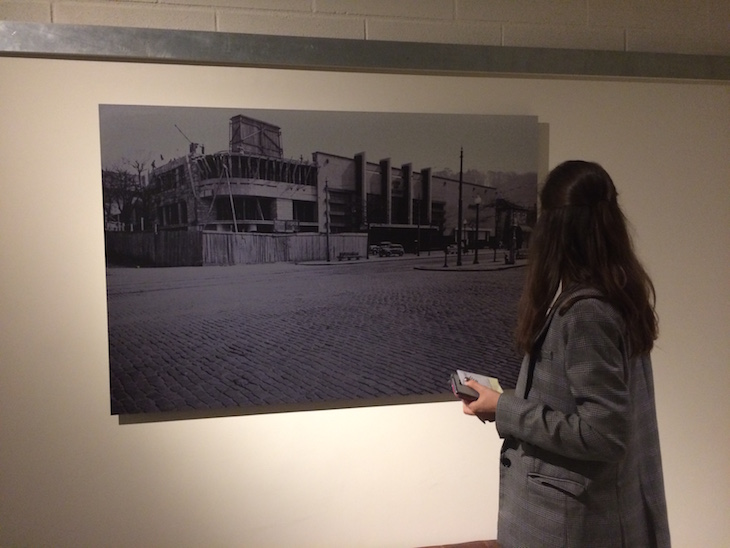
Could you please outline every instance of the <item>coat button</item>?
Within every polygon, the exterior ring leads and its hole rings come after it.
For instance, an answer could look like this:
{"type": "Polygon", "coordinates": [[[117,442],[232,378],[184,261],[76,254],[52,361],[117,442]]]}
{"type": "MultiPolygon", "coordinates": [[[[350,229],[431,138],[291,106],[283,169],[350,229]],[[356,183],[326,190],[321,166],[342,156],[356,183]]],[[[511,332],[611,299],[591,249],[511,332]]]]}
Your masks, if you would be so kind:
{"type": "Polygon", "coordinates": [[[502,457],[501,460],[501,464],[505,467],[509,468],[511,465],[511,461],[510,459],[506,457],[502,457]]]}

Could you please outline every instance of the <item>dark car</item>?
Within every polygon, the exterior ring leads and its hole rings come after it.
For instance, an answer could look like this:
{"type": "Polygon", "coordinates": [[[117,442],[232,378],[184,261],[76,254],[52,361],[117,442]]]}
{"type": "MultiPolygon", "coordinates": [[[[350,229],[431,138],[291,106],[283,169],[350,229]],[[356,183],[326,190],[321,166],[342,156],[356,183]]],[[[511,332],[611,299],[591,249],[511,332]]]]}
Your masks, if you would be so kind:
{"type": "Polygon", "coordinates": [[[388,246],[384,246],[382,242],[381,245],[380,256],[384,257],[397,256],[403,256],[405,252],[403,247],[401,244],[393,243],[388,242],[388,246]]]}

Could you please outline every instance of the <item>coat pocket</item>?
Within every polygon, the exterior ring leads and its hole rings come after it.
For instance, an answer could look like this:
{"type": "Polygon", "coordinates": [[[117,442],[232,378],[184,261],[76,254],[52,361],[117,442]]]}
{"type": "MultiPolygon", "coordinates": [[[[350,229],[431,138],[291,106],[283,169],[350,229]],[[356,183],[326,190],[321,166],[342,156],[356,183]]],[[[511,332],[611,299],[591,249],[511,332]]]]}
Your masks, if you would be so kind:
{"type": "Polygon", "coordinates": [[[579,481],[536,473],[528,473],[528,504],[531,509],[534,520],[531,526],[535,531],[539,531],[539,535],[532,539],[525,545],[555,548],[570,548],[587,546],[584,542],[584,520],[585,512],[583,496],[587,488],[579,481]]]}
{"type": "Polygon", "coordinates": [[[562,494],[578,498],[585,492],[585,485],[576,481],[568,479],[536,473],[528,473],[528,480],[534,486],[555,490],[555,494],[562,494]]]}

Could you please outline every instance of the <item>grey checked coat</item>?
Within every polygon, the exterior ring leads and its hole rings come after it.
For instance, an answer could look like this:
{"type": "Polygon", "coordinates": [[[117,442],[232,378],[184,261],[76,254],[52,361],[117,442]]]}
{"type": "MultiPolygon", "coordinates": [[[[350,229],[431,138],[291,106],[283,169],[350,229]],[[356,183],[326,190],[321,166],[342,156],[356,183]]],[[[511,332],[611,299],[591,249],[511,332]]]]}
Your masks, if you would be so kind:
{"type": "Polygon", "coordinates": [[[670,546],[656,415],[651,364],[647,355],[630,360],[622,317],[592,289],[570,295],[563,294],[551,311],[530,355],[525,357],[514,393],[503,394],[498,403],[496,414],[496,429],[504,441],[501,455],[498,539],[503,548],[590,547],[615,547],[642,548],[670,546]]]}

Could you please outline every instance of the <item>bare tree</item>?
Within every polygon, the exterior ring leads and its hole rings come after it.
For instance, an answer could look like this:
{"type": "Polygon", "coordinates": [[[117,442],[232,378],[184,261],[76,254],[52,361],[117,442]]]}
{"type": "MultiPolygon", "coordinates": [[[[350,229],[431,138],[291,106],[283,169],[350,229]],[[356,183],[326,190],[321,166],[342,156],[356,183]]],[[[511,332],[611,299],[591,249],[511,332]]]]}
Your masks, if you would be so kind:
{"type": "Polygon", "coordinates": [[[148,201],[144,173],[146,169],[146,162],[134,161],[125,161],[126,166],[102,170],[102,181],[105,223],[106,228],[110,230],[142,230],[142,219],[146,216],[148,201]]]}

